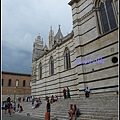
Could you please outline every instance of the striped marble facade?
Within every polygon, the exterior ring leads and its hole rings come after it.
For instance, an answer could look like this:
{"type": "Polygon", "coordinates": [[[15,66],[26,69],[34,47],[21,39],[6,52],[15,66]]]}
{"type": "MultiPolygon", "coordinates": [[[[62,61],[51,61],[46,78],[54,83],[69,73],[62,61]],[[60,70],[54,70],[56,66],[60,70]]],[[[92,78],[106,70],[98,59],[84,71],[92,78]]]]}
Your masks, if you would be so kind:
{"type": "MultiPolygon", "coordinates": [[[[59,97],[64,96],[62,92],[63,88],[69,87],[70,91],[71,97],[77,97],[84,94],[84,90],[87,86],[91,89],[91,93],[110,92],[114,92],[118,91],[118,25],[115,26],[115,23],[109,23],[111,27],[107,32],[103,31],[101,20],[102,13],[99,12],[100,6],[107,4],[108,1],[109,5],[111,3],[114,11],[115,19],[116,24],[118,24],[117,19],[119,14],[117,9],[118,1],[116,0],[71,0],[68,4],[71,6],[72,10],[73,25],[73,29],[71,33],[64,37],[60,39],[61,41],[54,44],[52,48],[45,50],[44,48],[44,53],[39,57],[35,59],[32,63],[32,73],[31,90],[31,94],[37,97],[42,97],[54,95],[58,95],[59,97]],[[68,69],[65,68],[65,57],[64,53],[67,47],[68,51],[69,49],[70,55],[71,67],[68,69]],[[54,74],[50,75],[50,61],[51,55],[54,61],[54,74]],[[40,66],[39,68],[41,62],[42,73],[42,77],[40,77],[40,66]]],[[[110,7],[106,5],[108,7],[110,7]]],[[[108,16],[109,17],[109,13],[108,16]]]]}

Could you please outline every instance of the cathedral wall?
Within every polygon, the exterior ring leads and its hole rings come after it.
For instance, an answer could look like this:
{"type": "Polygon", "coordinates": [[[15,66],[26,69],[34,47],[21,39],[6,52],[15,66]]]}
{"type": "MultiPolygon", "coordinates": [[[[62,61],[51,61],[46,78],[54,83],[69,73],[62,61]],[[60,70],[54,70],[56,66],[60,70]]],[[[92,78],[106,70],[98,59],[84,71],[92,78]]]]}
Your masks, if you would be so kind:
{"type": "Polygon", "coordinates": [[[87,86],[91,89],[91,93],[108,92],[113,91],[117,91],[118,89],[118,61],[115,63],[112,62],[113,57],[118,57],[118,30],[116,29],[111,31],[104,35],[99,33],[98,24],[95,11],[93,8],[94,4],[93,6],[92,0],[81,0],[77,3],[73,3],[71,7],[72,7],[73,27],[74,36],[63,43],[63,44],[56,46],[56,48],[46,54],[41,58],[37,60],[36,69],[36,81],[32,86],[32,94],[35,93],[37,97],[38,96],[44,97],[46,96],[57,95],[60,97],[64,96],[62,92],[63,88],[69,87],[70,89],[70,93],[72,97],[76,97],[79,95],[83,95],[84,91],[87,86]],[[64,62],[64,51],[67,46],[70,51],[71,67],[71,69],[67,70],[65,69],[64,62]],[[53,56],[54,62],[54,74],[50,76],[49,69],[49,61],[51,56],[53,56]],[[39,66],[38,68],[40,61],[42,64],[42,79],[39,78],[39,66]]]}
{"type": "MultiPolygon", "coordinates": [[[[97,58],[102,58],[102,59],[92,63],[84,65],[84,70],[86,78],[87,84],[87,86],[90,86],[91,88],[102,87],[117,86],[118,84],[118,78],[117,80],[118,74],[118,63],[113,63],[112,60],[113,57],[118,57],[118,48],[117,35],[114,35],[118,32],[116,31],[110,34],[106,35],[106,36],[96,40],[88,44],[83,47],[84,54],[83,55],[84,57],[82,58],[85,63],[85,60],[89,61],[99,59],[97,58]],[[93,81],[95,82],[90,82],[93,81]]],[[[107,90],[112,89],[117,89],[115,88],[110,88],[107,90]]],[[[102,91],[106,91],[104,88],[102,91]]]]}
{"type": "Polygon", "coordinates": [[[113,91],[117,91],[118,87],[118,61],[117,63],[113,63],[112,60],[113,57],[118,57],[118,31],[116,30],[114,30],[104,35],[100,35],[98,28],[97,20],[95,12],[93,9],[93,4],[91,1],[85,0],[81,0],[77,3],[73,3],[72,8],[73,24],[75,47],[76,55],[77,59],[76,59],[78,79],[79,83],[78,87],[80,90],[80,94],[82,94],[86,86],[90,87],[91,88],[93,93],[98,92],[113,91]],[[82,65],[82,62],[86,63],[89,62],[91,62],[85,65],[82,65]],[[101,59],[96,62],[93,62],[93,60],[97,60],[99,58],[101,59]]]}
{"type": "Polygon", "coordinates": [[[63,95],[62,91],[65,86],[66,89],[67,85],[71,90],[71,94],[75,95],[75,90],[78,91],[76,85],[77,83],[76,72],[74,68],[75,66],[74,60],[75,62],[74,48],[74,44],[73,39],[69,39],[69,40],[64,43],[66,44],[61,44],[63,45],[57,47],[57,48],[46,55],[45,55],[37,61],[36,68],[37,68],[36,73],[37,77],[36,86],[36,88],[34,84],[34,87],[33,87],[37,93],[36,96],[40,96],[45,97],[45,95],[49,96],[54,95],[62,96],[63,95]],[[67,46],[70,51],[71,59],[71,69],[69,70],[65,70],[64,65],[64,51],[67,46]],[[52,54],[54,61],[54,75],[50,75],[49,72],[49,60],[52,54]],[[42,63],[43,69],[42,67],[42,72],[43,74],[42,79],[39,79],[39,67],[38,67],[40,62],[42,63]]]}

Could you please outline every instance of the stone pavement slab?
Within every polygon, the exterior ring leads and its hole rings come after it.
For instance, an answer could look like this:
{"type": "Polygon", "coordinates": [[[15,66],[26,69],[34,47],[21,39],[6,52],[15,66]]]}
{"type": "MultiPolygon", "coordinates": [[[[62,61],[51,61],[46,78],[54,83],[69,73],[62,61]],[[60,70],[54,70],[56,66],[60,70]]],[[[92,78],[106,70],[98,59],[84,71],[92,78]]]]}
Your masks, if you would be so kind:
{"type": "Polygon", "coordinates": [[[23,116],[18,114],[12,113],[11,118],[10,116],[7,112],[7,114],[4,114],[4,110],[2,110],[1,113],[2,113],[1,118],[1,120],[44,120],[40,118],[36,118],[28,116],[23,116]]]}

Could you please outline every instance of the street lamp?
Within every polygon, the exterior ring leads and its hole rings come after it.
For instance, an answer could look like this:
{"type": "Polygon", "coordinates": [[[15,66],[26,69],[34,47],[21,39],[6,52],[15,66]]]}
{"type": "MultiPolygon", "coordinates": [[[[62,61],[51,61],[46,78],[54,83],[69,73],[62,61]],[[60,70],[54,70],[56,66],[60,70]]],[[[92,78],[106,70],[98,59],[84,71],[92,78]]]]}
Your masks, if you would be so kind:
{"type": "Polygon", "coordinates": [[[16,87],[14,87],[14,100],[15,102],[16,91],[16,87]]]}
{"type": "Polygon", "coordinates": [[[16,90],[18,86],[18,81],[19,83],[18,78],[15,83],[14,92],[14,101],[16,97],[16,90]]]}

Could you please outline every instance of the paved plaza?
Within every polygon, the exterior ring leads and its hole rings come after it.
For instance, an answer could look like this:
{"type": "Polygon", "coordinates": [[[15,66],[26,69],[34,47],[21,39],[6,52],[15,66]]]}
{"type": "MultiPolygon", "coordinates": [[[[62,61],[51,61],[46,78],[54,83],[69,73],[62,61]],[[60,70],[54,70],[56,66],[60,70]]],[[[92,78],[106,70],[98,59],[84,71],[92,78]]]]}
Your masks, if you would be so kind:
{"type": "Polygon", "coordinates": [[[10,118],[10,116],[7,112],[7,114],[4,114],[4,110],[2,110],[1,113],[2,113],[1,118],[1,120],[43,120],[43,119],[31,117],[27,116],[23,116],[19,114],[13,113],[11,116],[10,118]]]}

